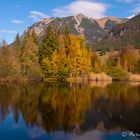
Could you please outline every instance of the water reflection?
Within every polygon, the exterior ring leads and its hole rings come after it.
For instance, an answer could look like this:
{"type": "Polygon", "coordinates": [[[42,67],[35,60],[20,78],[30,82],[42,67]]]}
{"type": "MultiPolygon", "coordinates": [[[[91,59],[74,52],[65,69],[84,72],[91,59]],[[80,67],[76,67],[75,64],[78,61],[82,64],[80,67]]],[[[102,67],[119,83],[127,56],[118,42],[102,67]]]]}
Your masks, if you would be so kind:
{"type": "MultiPolygon", "coordinates": [[[[8,131],[10,123],[16,132],[21,129],[23,131],[27,132],[27,140],[39,138],[37,139],[41,140],[60,140],[94,140],[102,139],[100,140],[113,139],[125,139],[120,135],[124,131],[129,130],[134,132],[140,134],[140,126],[139,128],[140,121],[140,86],[137,84],[133,84],[120,82],[112,83],[92,83],[62,83],[58,83],[42,84],[21,86],[13,85],[8,85],[0,86],[0,129],[1,131],[4,127],[8,134],[12,131],[8,131]]],[[[25,134],[17,133],[14,137],[25,137],[25,134]]],[[[5,140],[9,140],[10,137],[6,139],[0,130],[0,136],[5,140]]],[[[135,137],[124,137],[129,140],[136,139],[139,139],[135,137]]]]}

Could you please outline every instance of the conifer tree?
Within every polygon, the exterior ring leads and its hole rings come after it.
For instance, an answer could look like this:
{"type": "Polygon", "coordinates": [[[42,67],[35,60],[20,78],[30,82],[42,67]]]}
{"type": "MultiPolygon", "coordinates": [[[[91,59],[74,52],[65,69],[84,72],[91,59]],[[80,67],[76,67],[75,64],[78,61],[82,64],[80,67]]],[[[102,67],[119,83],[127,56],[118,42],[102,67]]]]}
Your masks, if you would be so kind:
{"type": "Polygon", "coordinates": [[[51,54],[52,56],[53,52],[57,50],[59,46],[59,39],[58,41],[59,34],[58,30],[51,26],[49,26],[46,31],[45,36],[44,34],[42,45],[41,43],[40,54],[40,63],[44,58],[48,57],[46,58],[51,59],[51,54]]]}
{"type": "Polygon", "coordinates": [[[21,46],[21,42],[20,39],[19,34],[17,34],[14,42],[13,47],[14,49],[19,50],[20,46],[21,46]]]}
{"type": "Polygon", "coordinates": [[[31,34],[34,42],[37,46],[39,46],[39,42],[38,37],[35,31],[33,30],[31,34]]]}

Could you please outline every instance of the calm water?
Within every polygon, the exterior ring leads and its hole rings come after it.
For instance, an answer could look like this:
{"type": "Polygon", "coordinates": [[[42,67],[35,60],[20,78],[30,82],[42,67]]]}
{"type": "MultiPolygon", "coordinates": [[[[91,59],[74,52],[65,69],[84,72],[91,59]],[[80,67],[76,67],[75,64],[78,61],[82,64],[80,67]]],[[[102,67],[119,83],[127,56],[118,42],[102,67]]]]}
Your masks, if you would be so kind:
{"type": "Polygon", "coordinates": [[[136,83],[89,83],[81,84],[67,83],[63,84],[55,83],[43,85],[43,84],[23,86],[9,85],[4,86],[0,86],[0,140],[138,140],[139,138],[133,135],[140,135],[140,86],[136,83]]]}

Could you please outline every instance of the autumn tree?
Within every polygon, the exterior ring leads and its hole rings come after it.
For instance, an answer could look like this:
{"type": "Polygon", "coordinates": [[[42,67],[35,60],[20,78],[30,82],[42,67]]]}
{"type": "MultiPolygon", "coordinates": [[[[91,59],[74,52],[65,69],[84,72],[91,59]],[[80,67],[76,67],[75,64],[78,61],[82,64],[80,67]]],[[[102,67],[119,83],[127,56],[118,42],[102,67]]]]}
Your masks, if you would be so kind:
{"type": "Polygon", "coordinates": [[[138,63],[139,58],[139,54],[137,50],[131,45],[127,45],[129,46],[124,47],[120,54],[121,59],[121,63],[124,68],[129,72],[135,72],[137,63],[138,63]]]}
{"type": "Polygon", "coordinates": [[[20,74],[20,65],[18,60],[15,56],[14,52],[12,48],[5,44],[4,45],[1,49],[0,47],[0,78],[12,80],[17,80],[15,79],[19,78],[20,74]]]}
{"type": "Polygon", "coordinates": [[[82,77],[87,76],[91,69],[91,60],[89,51],[86,46],[83,37],[80,36],[78,37],[74,35],[70,35],[69,33],[69,45],[68,43],[66,48],[65,43],[65,36],[61,35],[59,35],[59,41],[62,43],[58,46],[60,47],[52,53],[51,57],[47,57],[42,60],[42,65],[43,73],[46,75],[43,77],[52,77],[61,79],[65,79],[67,77],[82,77]]]}
{"type": "Polygon", "coordinates": [[[91,57],[92,71],[96,73],[107,72],[107,68],[106,61],[104,58],[104,55],[100,56],[99,53],[98,53],[94,51],[91,52],[91,57]]]}
{"type": "Polygon", "coordinates": [[[85,44],[84,40],[82,43],[81,40],[82,39],[83,39],[81,36],[77,37],[74,35],[70,35],[70,45],[68,46],[69,54],[68,56],[70,60],[70,77],[75,77],[87,75],[90,71],[91,67],[91,63],[90,54],[85,45],[85,44]]]}
{"type": "Polygon", "coordinates": [[[117,67],[115,66],[119,65],[120,61],[120,57],[118,52],[112,51],[110,53],[109,51],[109,56],[106,63],[108,67],[117,67]]]}
{"type": "Polygon", "coordinates": [[[29,32],[27,32],[24,37],[23,45],[21,49],[20,62],[21,60],[21,69],[22,75],[26,77],[26,78],[30,80],[39,78],[40,74],[39,56],[39,49],[37,45],[35,44],[34,39],[32,36],[33,35],[29,32]]]}

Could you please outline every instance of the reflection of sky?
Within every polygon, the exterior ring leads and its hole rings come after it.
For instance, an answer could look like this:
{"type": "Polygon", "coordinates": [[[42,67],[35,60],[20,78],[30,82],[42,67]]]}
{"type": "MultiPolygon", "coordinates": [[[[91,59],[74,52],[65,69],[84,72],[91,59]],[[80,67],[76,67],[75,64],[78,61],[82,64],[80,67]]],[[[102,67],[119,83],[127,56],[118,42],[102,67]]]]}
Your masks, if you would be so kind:
{"type": "Polygon", "coordinates": [[[99,131],[93,130],[95,131],[89,131],[81,135],[77,136],[78,135],[73,136],[72,140],[140,140],[138,138],[134,137],[126,136],[128,137],[122,137],[122,132],[116,132],[109,134],[104,133],[99,131]]]}
{"type": "Polygon", "coordinates": [[[4,121],[5,122],[0,122],[0,140],[70,140],[70,136],[68,133],[67,135],[63,132],[61,131],[47,134],[43,129],[37,127],[33,128],[29,127],[31,126],[26,126],[24,121],[22,117],[22,115],[20,115],[18,123],[19,124],[15,124],[14,118],[12,113],[10,113],[6,118],[4,121]]]}
{"type": "Polygon", "coordinates": [[[21,114],[19,118],[18,124],[15,124],[13,115],[11,112],[7,117],[4,122],[0,122],[0,140],[138,140],[138,138],[134,137],[122,137],[122,133],[120,132],[116,132],[108,134],[105,133],[100,131],[95,130],[93,131],[88,131],[82,134],[78,135],[74,134],[69,134],[71,133],[66,134],[62,131],[59,131],[52,133],[47,134],[43,129],[35,127],[36,128],[27,127],[25,124],[24,119],[23,121],[21,114]]]}

